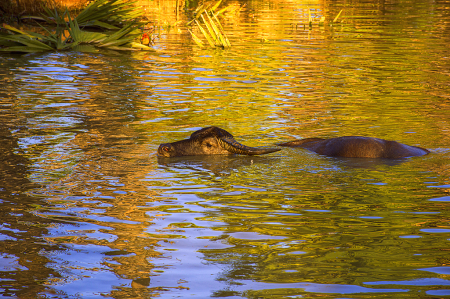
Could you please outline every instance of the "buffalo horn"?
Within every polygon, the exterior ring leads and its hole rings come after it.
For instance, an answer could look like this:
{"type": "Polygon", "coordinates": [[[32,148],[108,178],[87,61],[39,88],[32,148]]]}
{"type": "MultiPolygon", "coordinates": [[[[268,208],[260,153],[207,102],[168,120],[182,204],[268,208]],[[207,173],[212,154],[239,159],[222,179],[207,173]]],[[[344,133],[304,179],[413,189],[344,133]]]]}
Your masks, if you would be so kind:
{"type": "Polygon", "coordinates": [[[222,137],[218,139],[221,146],[225,149],[232,153],[238,154],[249,155],[257,155],[266,154],[278,151],[281,149],[271,148],[261,148],[249,147],[241,144],[237,142],[234,138],[230,137],[222,137]]]}

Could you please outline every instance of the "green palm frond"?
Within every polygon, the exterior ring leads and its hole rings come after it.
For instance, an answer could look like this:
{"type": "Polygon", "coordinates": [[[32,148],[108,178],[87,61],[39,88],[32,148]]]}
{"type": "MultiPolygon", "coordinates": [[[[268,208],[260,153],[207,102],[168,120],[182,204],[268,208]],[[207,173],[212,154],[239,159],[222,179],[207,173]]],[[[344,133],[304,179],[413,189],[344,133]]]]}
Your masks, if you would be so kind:
{"type": "MultiPolygon", "coordinates": [[[[198,29],[203,35],[206,40],[211,47],[220,47],[224,48],[231,47],[231,44],[228,39],[226,35],[220,22],[217,17],[218,13],[216,14],[213,12],[218,8],[222,1],[223,0],[219,0],[216,4],[206,4],[199,6],[194,14],[194,19],[186,24],[188,25],[194,22],[198,29]]],[[[195,43],[201,47],[205,44],[190,30],[189,31],[195,43]]],[[[218,12],[225,11],[223,9],[218,12]]]]}
{"type": "Polygon", "coordinates": [[[38,48],[31,46],[10,46],[12,47],[0,48],[1,53],[2,52],[13,52],[28,53],[43,52],[43,50],[41,48],[37,47],[38,48]]]}
{"type": "Polygon", "coordinates": [[[129,0],[95,0],[90,4],[75,18],[71,18],[69,11],[67,9],[62,12],[56,10],[45,9],[45,13],[41,19],[57,26],[51,29],[41,26],[46,34],[42,34],[21,30],[8,25],[3,26],[9,33],[0,35],[0,50],[11,52],[30,52],[60,50],[72,49],[75,50],[86,50],[93,53],[93,47],[132,51],[141,50],[152,50],[152,48],[135,42],[142,34],[141,28],[143,24],[139,21],[143,14],[142,10],[132,4],[136,3],[129,0]],[[108,30],[104,32],[90,32],[83,29],[86,27],[92,26],[102,28],[108,30]],[[68,37],[64,34],[68,31],[68,37]]]}
{"type": "Polygon", "coordinates": [[[122,45],[128,43],[132,41],[138,36],[140,35],[140,32],[136,34],[137,33],[133,34],[131,33],[135,31],[136,25],[131,23],[127,25],[123,28],[119,30],[108,36],[97,45],[100,47],[109,47],[122,45]]]}
{"type": "Polygon", "coordinates": [[[204,46],[204,45],[203,41],[199,38],[188,28],[188,30],[192,36],[194,41],[199,47],[203,48],[204,46]]]}
{"type": "Polygon", "coordinates": [[[88,23],[93,20],[97,20],[103,23],[108,23],[108,24],[117,22],[128,21],[139,18],[143,15],[143,10],[134,6],[134,2],[127,0],[97,0],[90,3],[76,18],[78,23],[83,25],[88,23]]]}
{"type": "Polygon", "coordinates": [[[58,50],[62,50],[66,49],[70,47],[70,44],[67,43],[67,39],[64,34],[64,29],[60,27],[58,23],[55,33],[50,32],[48,29],[42,26],[40,27],[48,33],[48,35],[44,37],[45,36],[42,36],[41,40],[46,40],[52,44],[53,44],[57,51],[58,50]]]}
{"type": "Polygon", "coordinates": [[[111,30],[116,30],[120,29],[119,27],[108,23],[97,20],[94,20],[90,21],[83,23],[83,27],[97,27],[106,29],[111,30]]]}
{"type": "Polygon", "coordinates": [[[195,20],[196,23],[198,27],[208,42],[211,47],[215,47],[214,41],[197,20],[195,20]]]}
{"type": "Polygon", "coordinates": [[[101,33],[97,32],[93,32],[83,31],[80,28],[76,19],[72,20],[69,15],[69,26],[67,29],[69,33],[70,37],[75,45],[82,44],[94,44],[99,43],[106,39],[108,35],[101,33]]]}
{"type": "Polygon", "coordinates": [[[215,21],[216,19],[216,23],[223,37],[224,41],[225,48],[226,47],[231,47],[231,43],[229,42],[228,37],[227,37],[221,24],[215,15],[214,16],[215,21]]]}
{"type": "Polygon", "coordinates": [[[49,50],[53,50],[54,49],[50,46],[38,40],[34,39],[27,35],[18,34],[16,35],[10,35],[2,36],[1,35],[0,40],[5,40],[9,41],[14,42],[19,45],[27,46],[36,50],[41,48],[41,51],[49,50]]]}
{"type": "Polygon", "coordinates": [[[8,30],[14,32],[15,32],[22,35],[26,35],[32,37],[34,36],[32,35],[31,34],[16,28],[7,24],[4,24],[3,27],[8,30]]]}
{"type": "Polygon", "coordinates": [[[65,24],[65,18],[69,13],[67,9],[64,11],[62,15],[59,13],[57,9],[52,10],[48,8],[44,7],[45,14],[42,14],[42,18],[48,23],[62,24],[65,24]]]}

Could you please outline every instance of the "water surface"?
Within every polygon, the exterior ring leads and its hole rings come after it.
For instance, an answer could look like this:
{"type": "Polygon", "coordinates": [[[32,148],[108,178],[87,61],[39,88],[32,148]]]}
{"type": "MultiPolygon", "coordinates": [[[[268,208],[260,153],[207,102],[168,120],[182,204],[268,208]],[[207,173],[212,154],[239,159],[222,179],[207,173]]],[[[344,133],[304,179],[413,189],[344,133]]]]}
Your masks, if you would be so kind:
{"type": "Polygon", "coordinates": [[[163,30],[153,52],[128,54],[104,52],[94,54],[70,52],[4,56],[0,57],[0,208],[2,220],[0,235],[0,294],[7,298],[173,298],[177,297],[314,298],[413,298],[422,297],[443,298],[450,296],[449,224],[450,158],[449,1],[418,3],[336,2],[332,4],[252,1],[238,15],[222,20],[233,46],[229,49],[198,49],[184,28],[163,30]],[[231,132],[238,141],[250,146],[269,145],[298,138],[355,135],[373,136],[428,148],[432,152],[428,156],[397,160],[329,158],[296,148],[262,156],[192,157],[165,159],[155,156],[159,144],[186,138],[196,130],[214,124],[231,132]],[[309,7],[315,22],[311,30],[307,23],[309,7]],[[329,24],[342,8],[341,23],[329,24]],[[319,27],[316,22],[325,14],[327,22],[319,27]]]}

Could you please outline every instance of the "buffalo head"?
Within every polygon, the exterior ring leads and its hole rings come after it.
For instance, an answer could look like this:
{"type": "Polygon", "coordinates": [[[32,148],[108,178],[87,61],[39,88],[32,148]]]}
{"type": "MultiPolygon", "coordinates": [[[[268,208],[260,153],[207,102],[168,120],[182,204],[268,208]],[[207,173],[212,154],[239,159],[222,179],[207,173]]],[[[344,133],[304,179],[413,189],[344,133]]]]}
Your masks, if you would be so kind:
{"type": "Polygon", "coordinates": [[[207,127],[192,133],[189,139],[182,140],[177,142],[161,144],[158,149],[158,155],[166,157],[186,156],[207,155],[225,155],[232,154],[255,155],[265,154],[275,152],[281,150],[274,148],[258,148],[245,146],[237,142],[230,133],[220,128],[212,126],[214,127],[207,127]]]}

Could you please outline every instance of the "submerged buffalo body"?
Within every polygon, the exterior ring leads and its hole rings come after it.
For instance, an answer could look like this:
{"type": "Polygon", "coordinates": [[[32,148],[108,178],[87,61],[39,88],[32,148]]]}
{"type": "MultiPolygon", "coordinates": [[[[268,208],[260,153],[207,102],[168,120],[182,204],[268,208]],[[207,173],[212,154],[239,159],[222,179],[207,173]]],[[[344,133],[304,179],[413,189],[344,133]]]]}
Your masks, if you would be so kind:
{"type": "Polygon", "coordinates": [[[334,157],[365,158],[383,158],[392,159],[425,155],[430,152],[426,149],[418,147],[405,145],[395,141],[389,141],[377,138],[354,136],[346,136],[328,139],[314,138],[308,138],[280,144],[280,146],[295,147],[303,148],[323,155],[334,157]]]}
{"type": "MultiPolygon", "coordinates": [[[[356,136],[345,136],[341,137],[327,139],[315,138],[309,138],[278,144],[280,146],[303,148],[317,153],[323,155],[334,157],[363,158],[380,158],[393,159],[425,155],[429,153],[429,150],[419,147],[411,146],[392,141],[377,138],[356,136]]],[[[238,143],[230,133],[218,127],[206,127],[191,134],[191,138],[171,143],[161,144],[158,149],[158,155],[164,157],[190,156],[209,155],[228,155],[232,154],[253,155],[258,155],[271,153],[281,150],[276,148],[261,148],[249,147],[238,143]]]]}
{"type": "Polygon", "coordinates": [[[192,133],[189,139],[182,140],[177,142],[161,144],[158,149],[158,155],[165,157],[190,156],[207,155],[227,155],[231,154],[254,155],[260,155],[275,152],[281,150],[274,148],[259,148],[249,147],[238,143],[230,133],[218,127],[207,127],[192,133]]]}

